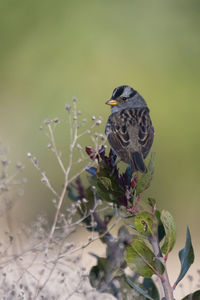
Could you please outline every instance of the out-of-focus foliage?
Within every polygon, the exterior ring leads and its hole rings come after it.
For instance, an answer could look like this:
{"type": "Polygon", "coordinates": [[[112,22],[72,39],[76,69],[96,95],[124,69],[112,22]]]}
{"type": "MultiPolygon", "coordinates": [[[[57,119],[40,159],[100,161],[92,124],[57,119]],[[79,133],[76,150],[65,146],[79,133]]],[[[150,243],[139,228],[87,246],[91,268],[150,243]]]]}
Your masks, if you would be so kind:
{"type": "MultiPolygon", "coordinates": [[[[9,145],[14,156],[22,160],[28,151],[39,153],[43,160],[51,161],[50,168],[54,169],[54,162],[46,152],[44,136],[40,134],[38,127],[46,117],[63,117],[64,113],[63,107],[75,94],[80,100],[80,108],[89,118],[93,115],[100,114],[106,119],[109,113],[108,107],[104,104],[114,88],[121,84],[128,84],[139,90],[148,103],[156,133],[153,149],[157,154],[155,181],[151,188],[153,196],[168,209],[172,212],[176,219],[183,214],[187,215],[188,223],[194,222],[194,229],[198,228],[197,223],[199,211],[199,172],[200,128],[199,124],[200,96],[199,88],[200,66],[199,54],[200,50],[199,19],[200,4],[197,0],[159,1],[110,1],[102,0],[88,1],[44,1],[9,0],[0,2],[0,115],[0,135],[5,143],[9,145]],[[178,206],[182,202],[181,215],[178,206]],[[187,205],[189,198],[191,205],[187,205]]],[[[27,198],[41,210],[48,206],[46,190],[39,187],[37,176],[31,170],[27,198]]],[[[65,132],[61,131],[58,139],[64,149],[66,139],[65,132]]],[[[58,186],[60,183],[60,174],[54,172],[58,186]]],[[[185,220],[180,220],[180,229],[185,220]]]]}
{"type": "Polygon", "coordinates": [[[85,189],[79,176],[75,183],[71,185],[68,190],[70,199],[74,202],[79,204],[79,212],[82,222],[87,225],[88,231],[98,232],[99,237],[106,246],[106,257],[100,257],[94,253],[91,254],[97,259],[97,264],[91,268],[89,277],[91,285],[101,292],[107,292],[112,294],[118,299],[126,299],[127,295],[140,299],[134,295],[136,291],[138,296],[142,295],[146,299],[153,299],[151,296],[153,292],[155,298],[161,299],[156,290],[153,281],[146,282],[145,280],[151,278],[153,274],[159,278],[163,289],[165,299],[174,299],[173,292],[177,285],[183,278],[194,261],[194,253],[189,228],[187,230],[185,247],[179,251],[179,257],[181,264],[181,269],[178,277],[172,287],[169,278],[169,274],[166,263],[169,253],[174,247],[176,239],[176,229],[175,222],[171,214],[165,210],[160,211],[156,209],[156,200],[152,198],[148,198],[148,206],[144,211],[142,208],[145,203],[142,204],[144,190],[150,187],[154,171],[154,155],[152,155],[145,176],[138,176],[138,172],[134,173],[130,172],[130,167],[129,165],[124,173],[120,173],[116,163],[116,156],[111,148],[108,156],[103,145],[97,151],[87,145],[86,151],[90,159],[98,163],[97,168],[91,167],[87,167],[87,172],[91,175],[88,178],[90,185],[85,189]],[[115,221],[115,226],[121,218],[122,223],[127,225],[134,230],[134,234],[129,233],[125,226],[121,226],[118,232],[118,238],[114,237],[110,232],[113,226],[108,227],[112,216],[119,217],[115,221]],[[107,209],[111,207],[110,219],[107,218],[108,214],[102,216],[103,210],[97,210],[99,203],[109,203],[107,209]],[[132,277],[127,276],[126,269],[126,265],[133,271],[132,277]],[[133,290],[129,291],[123,287],[128,284],[133,290]],[[160,236],[161,224],[164,231],[164,235],[160,236]],[[143,277],[143,285],[139,283],[138,278],[143,277]],[[127,218],[131,224],[126,224],[127,218]],[[123,197],[120,195],[123,190],[123,197]]]}

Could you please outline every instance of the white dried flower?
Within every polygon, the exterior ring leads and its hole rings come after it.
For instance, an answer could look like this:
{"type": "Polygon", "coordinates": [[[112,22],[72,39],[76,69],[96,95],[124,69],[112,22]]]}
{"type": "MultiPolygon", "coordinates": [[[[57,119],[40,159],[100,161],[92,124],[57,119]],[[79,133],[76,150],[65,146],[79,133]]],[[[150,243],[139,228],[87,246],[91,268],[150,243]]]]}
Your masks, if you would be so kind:
{"type": "Polygon", "coordinates": [[[58,117],[54,118],[53,122],[54,120],[54,123],[58,124],[56,123],[59,123],[59,119],[57,118],[58,117]]]}
{"type": "Polygon", "coordinates": [[[102,121],[103,120],[99,119],[96,121],[96,124],[97,126],[101,125],[102,121]]]}
{"type": "Polygon", "coordinates": [[[16,163],[16,167],[19,169],[23,169],[25,167],[23,165],[20,161],[16,163]]]}
{"type": "Polygon", "coordinates": [[[82,146],[80,144],[76,144],[78,145],[76,146],[78,150],[82,150],[82,146]]]}
{"type": "Polygon", "coordinates": [[[47,184],[48,182],[47,178],[43,176],[41,179],[41,182],[47,184]]]}
{"type": "Polygon", "coordinates": [[[68,103],[67,105],[66,103],[65,108],[69,113],[71,109],[71,107],[68,103]]]}
{"type": "Polygon", "coordinates": [[[102,205],[102,200],[100,199],[97,200],[97,205],[100,205],[98,206],[102,205]]]}
{"type": "Polygon", "coordinates": [[[45,124],[47,125],[51,123],[51,120],[49,119],[45,119],[44,121],[44,125],[45,124]]]}
{"type": "Polygon", "coordinates": [[[33,157],[33,162],[36,166],[38,163],[38,161],[36,157],[33,157]]]}
{"type": "Polygon", "coordinates": [[[8,159],[5,158],[1,160],[2,165],[4,166],[8,165],[9,162],[8,159]]]}

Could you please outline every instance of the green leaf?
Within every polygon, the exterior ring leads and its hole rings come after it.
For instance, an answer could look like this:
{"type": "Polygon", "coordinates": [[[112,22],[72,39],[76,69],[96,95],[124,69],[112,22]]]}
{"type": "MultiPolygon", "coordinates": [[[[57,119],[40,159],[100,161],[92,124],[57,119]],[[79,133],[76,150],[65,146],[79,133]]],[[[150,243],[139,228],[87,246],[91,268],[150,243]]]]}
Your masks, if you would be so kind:
{"type": "Polygon", "coordinates": [[[189,294],[183,298],[181,299],[184,300],[200,300],[200,290],[196,290],[198,291],[193,292],[195,293],[189,294]]]}
{"type": "Polygon", "coordinates": [[[145,278],[143,281],[143,286],[145,289],[146,290],[147,290],[149,296],[150,296],[155,300],[160,300],[159,293],[156,286],[154,282],[151,278],[145,278]]]}
{"type": "Polygon", "coordinates": [[[105,177],[101,176],[103,177],[98,177],[98,179],[100,182],[104,187],[107,191],[112,190],[112,185],[111,180],[107,177],[105,177]]]}
{"type": "Polygon", "coordinates": [[[157,218],[152,214],[146,211],[143,211],[139,213],[134,217],[134,224],[133,224],[136,228],[137,231],[142,234],[147,236],[152,235],[152,234],[157,232],[157,218]]]}
{"type": "Polygon", "coordinates": [[[161,242],[165,235],[165,230],[162,222],[161,221],[160,217],[161,217],[160,211],[158,210],[156,210],[155,213],[156,219],[157,217],[158,227],[158,238],[159,242],[161,242]]]}
{"type": "Polygon", "coordinates": [[[95,186],[96,186],[99,196],[104,200],[115,203],[115,204],[120,205],[119,201],[118,200],[119,196],[123,196],[124,195],[124,191],[118,183],[115,178],[114,175],[111,175],[110,172],[105,164],[99,164],[97,168],[97,177],[95,186]]]}
{"type": "Polygon", "coordinates": [[[155,299],[150,297],[145,291],[132,281],[130,277],[128,276],[126,276],[127,281],[129,285],[139,293],[143,295],[145,298],[146,299],[155,300],[155,299]]]}
{"type": "Polygon", "coordinates": [[[181,270],[179,275],[174,285],[174,288],[180,282],[187,272],[191,265],[194,261],[194,254],[193,247],[192,245],[190,232],[188,227],[187,226],[186,240],[185,247],[181,250],[179,252],[179,257],[181,264],[181,270]]]}
{"type": "Polygon", "coordinates": [[[148,247],[142,238],[138,236],[135,236],[131,244],[127,246],[126,247],[126,257],[125,259],[129,267],[135,272],[144,277],[149,278],[154,274],[158,273],[162,274],[164,271],[164,267],[161,263],[160,261],[155,261],[155,257],[154,254],[148,247]]]}
{"type": "Polygon", "coordinates": [[[168,211],[164,210],[161,213],[161,217],[160,217],[165,230],[165,239],[162,247],[161,248],[162,253],[167,254],[173,249],[176,239],[176,228],[174,220],[172,216],[168,211]]]}
{"type": "Polygon", "coordinates": [[[137,196],[146,190],[150,185],[151,180],[152,180],[155,167],[155,153],[151,153],[151,157],[147,168],[147,173],[143,173],[140,175],[139,175],[140,177],[136,187],[136,196],[137,196]]]}

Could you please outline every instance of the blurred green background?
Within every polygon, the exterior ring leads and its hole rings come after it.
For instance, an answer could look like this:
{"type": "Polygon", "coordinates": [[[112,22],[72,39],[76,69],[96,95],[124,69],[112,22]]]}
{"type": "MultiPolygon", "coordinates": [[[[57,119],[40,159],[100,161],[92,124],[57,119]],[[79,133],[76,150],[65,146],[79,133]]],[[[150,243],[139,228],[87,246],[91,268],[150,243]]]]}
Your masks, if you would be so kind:
{"type": "MultiPolygon", "coordinates": [[[[70,102],[74,95],[79,99],[79,108],[88,119],[93,115],[102,115],[103,121],[102,132],[110,110],[104,103],[111,95],[114,88],[123,84],[131,85],[141,93],[148,103],[156,133],[153,149],[156,153],[156,172],[149,195],[157,199],[159,208],[169,209],[176,219],[179,239],[184,238],[186,225],[189,224],[193,236],[198,235],[200,202],[200,138],[199,114],[200,108],[200,90],[199,86],[200,72],[200,2],[196,0],[142,1],[129,0],[123,1],[110,0],[58,1],[0,0],[0,136],[3,142],[10,147],[10,156],[13,160],[20,159],[26,164],[25,176],[29,179],[25,189],[25,194],[19,210],[25,219],[32,218],[39,212],[52,211],[51,194],[40,182],[40,177],[26,157],[26,153],[30,151],[39,158],[42,168],[47,170],[52,180],[60,187],[61,175],[56,169],[52,153],[47,150],[48,141],[39,128],[45,118],[64,117],[64,104],[70,102]]],[[[61,133],[57,135],[61,148],[66,144],[66,136],[61,133]]]]}

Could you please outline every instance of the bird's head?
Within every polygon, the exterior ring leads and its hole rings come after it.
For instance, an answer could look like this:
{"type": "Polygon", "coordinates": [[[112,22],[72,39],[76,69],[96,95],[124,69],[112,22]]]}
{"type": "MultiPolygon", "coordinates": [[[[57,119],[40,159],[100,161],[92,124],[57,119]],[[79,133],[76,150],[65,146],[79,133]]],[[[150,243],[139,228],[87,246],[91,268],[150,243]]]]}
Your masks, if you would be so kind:
{"type": "Polygon", "coordinates": [[[124,109],[133,108],[146,107],[146,102],[138,92],[129,86],[125,85],[124,86],[120,86],[115,89],[114,90],[111,99],[105,103],[111,106],[111,112],[114,113],[120,111],[124,109]]]}
{"type": "Polygon", "coordinates": [[[134,89],[129,86],[123,85],[124,86],[120,86],[114,89],[111,99],[105,103],[111,106],[115,106],[126,102],[130,99],[134,97],[137,93],[134,89]]]}

